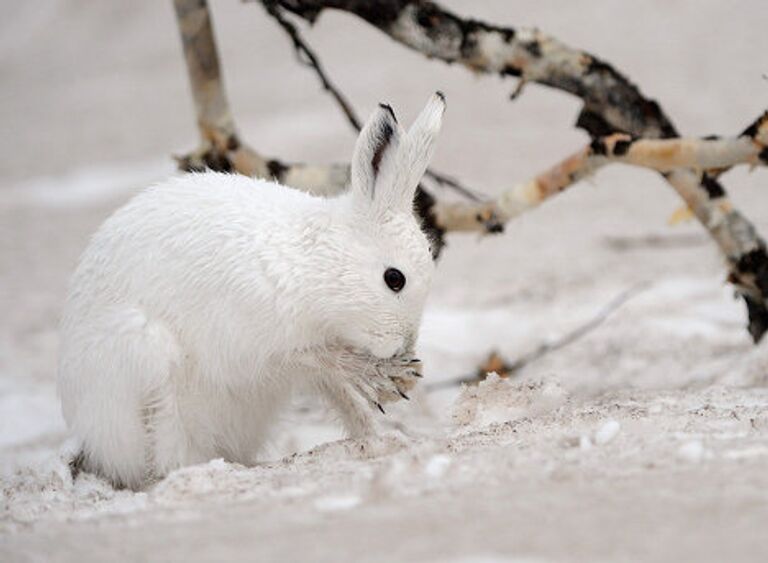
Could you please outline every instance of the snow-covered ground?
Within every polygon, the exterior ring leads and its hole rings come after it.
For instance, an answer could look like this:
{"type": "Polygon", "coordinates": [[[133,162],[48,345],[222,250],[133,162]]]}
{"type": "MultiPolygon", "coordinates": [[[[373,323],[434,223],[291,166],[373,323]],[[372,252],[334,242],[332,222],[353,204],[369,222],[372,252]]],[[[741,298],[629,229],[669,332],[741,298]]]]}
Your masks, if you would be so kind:
{"type": "MultiPolygon", "coordinates": [[[[73,482],[64,463],[66,438],[55,392],[56,326],[69,274],[90,233],[112,210],[143,186],[174,172],[168,154],[193,147],[195,131],[170,2],[100,3],[50,0],[8,4],[0,26],[1,112],[7,135],[0,137],[0,549],[1,561],[205,560],[518,562],[523,561],[763,561],[768,548],[768,342],[753,346],[744,328],[745,312],[725,282],[720,256],[695,223],[669,227],[665,221],[680,203],[656,175],[637,169],[611,168],[515,222],[503,236],[480,241],[470,235],[450,238],[425,316],[419,354],[426,366],[424,384],[410,402],[387,409],[387,435],[364,442],[343,441],[331,415],[304,396],[285,414],[262,463],[253,469],[216,461],[178,471],[145,493],[117,491],[88,474],[73,482]],[[478,387],[427,390],[438,382],[471,373],[492,349],[512,360],[591,319],[607,303],[632,287],[638,291],[599,327],[568,347],[531,364],[512,380],[490,379],[478,387]]],[[[766,108],[766,65],[756,54],[768,52],[768,4],[761,0],[728,3],[692,0],[621,3],[592,0],[569,9],[556,2],[448,2],[456,11],[512,24],[532,24],[611,60],[661,102],[682,130],[692,135],[737,132],[766,108]]],[[[436,166],[490,192],[527,177],[583,144],[584,136],[570,127],[579,104],[564,95],[531,85],[515,103],[505,101],[512,84],[423,60],[348,17],[328,14],[309,35],[330,71],[362,110],[388,99],[408,121],[434,88],[444,89],[450,104],[436,166]]],[[[222,45],[229,89],[245,138],[265,152],[293,160],[343,160],[355,139],[307,71],[295,64],[287,42],[254,6],[217,1],[214,14],[222,45]]],[[[736,169],[725,178],[737,204],[768,234],[766,174],[736,169]]]]}

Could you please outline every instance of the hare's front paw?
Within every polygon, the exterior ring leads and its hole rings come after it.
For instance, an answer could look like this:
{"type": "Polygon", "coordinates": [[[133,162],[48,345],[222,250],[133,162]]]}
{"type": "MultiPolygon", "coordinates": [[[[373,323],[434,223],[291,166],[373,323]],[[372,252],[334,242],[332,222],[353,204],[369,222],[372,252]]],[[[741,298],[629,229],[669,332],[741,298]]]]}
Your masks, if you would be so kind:
{"type": "Polygon", "coordinates": [[[360,364],[360,368],[350,372],[353,386],[370,404],[383,412],[382,403],[387,403],[409,398],[406,392],[413,388],[418,378],[421,378],[421,362],[411,357],[401,356],[384,360],[367,358],[360,364]]]}
{"type": "Polygon", "coordinates": [[[409,399],[406,392],[411,390],[422,376],[421,371],[422,365],[420,360],[407,356],[402,356],[391,359],[378,361],[372,366],[375,372],[375,376],[390,381],[389,389],[379,395],[380,402],[390,402],[402,399],[409,399]]]}

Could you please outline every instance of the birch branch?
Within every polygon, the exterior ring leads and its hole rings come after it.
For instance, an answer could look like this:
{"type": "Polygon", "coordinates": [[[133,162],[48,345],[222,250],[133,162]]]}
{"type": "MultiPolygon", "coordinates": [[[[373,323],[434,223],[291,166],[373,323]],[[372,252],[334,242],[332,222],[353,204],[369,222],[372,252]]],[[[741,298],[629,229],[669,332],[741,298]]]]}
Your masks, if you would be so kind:
{"type": "Polygon", "coordinates": [[[283,183],[321,195],[328,195],[339,192],[348,183],[349,173],[347,165],[325,165],[287,164],[275,159],[266,158],[241,141],[231,113],[225,90],[207,0],[173,0],[192,92],[194,99],[201,144],[194,152],[177,158],[180,169],[190,171],[212,170],[237,172],[250,176],[274,179],[283,183]]]}
{"type": "Polygon", "coordinates": [[[759,135],[752,137],[746,135],[734,138],[676,139],[636,139],[624,134],[616,134],[594,141],[591,146],[593,154],[603,157],[612,161],[651,169],[661,172],[668,172],[680,168],[711,170],[711,169],[724,170],[740,164],[747,164],[757,166],[768,164],[768,140],[768,126],[765,132],[761,130],[759,135]]]}
{"type": "Polygon", "coordinates": [[[474,374],[462,376],[426,385],[426,390],[430,392],[465,384],[475,384],[486,379],[490,371],[494,372],[501,377],[506,378],[517,375],[523,368],[553,352],[557,351],[578,341],[599,327],[623,305],[650,286],[649,282],[643,282],[623,291],[606,304],[592,317],[556,339],[542,343],[530,351],[511,362],[506,361],[496,352],[492,352],[474,374]]]}
{"type": "MultiPolygon", "coordinates": [[[[568,92],[582,99],[584,105],[576,125],[583,128],[594,138],[605,137],[618,132],[645,139],[679,137],[677,130],[656,101],[645,97],[637,87],[608,63],[586,52],[574,49],[536,29],[505,27],[460,17],[427,0],[383,0],[376,2],[361,0],[261,0],[268,3],[275,3],[312,23],[326,9],[336,9],[356,15],[402,44],[429,57],[461,65],[473,71],[520,78],[512,98],[520,94],[523,85],[534,82],[568,92]]],[[[768,255],[764,241],[759,237],[753,225],[731,204],[717,178],[718,173],[710,175],[699,170],[677,169],[663,174],[718,245],[725,256],[730,269],[729,279],[745,299],[750,320],[748,329],[757,342],[768,329],[768,255]]],[[[485,214],[475,213],[477,223],[486,221],[485,214]]]]}
{"type": "MultiPolygon", "coordinates": [[[[722,171],[741,164],[766,166],[768,161],[768,122],[765,112],[751,135],[746,132],[739,137],[727,138],[688,139],[684,138],[668,139],[636,139],[626,134],[618,133],[597,139],[590,144],[526,182],[512,186],[491,201],[475,203],[460,202],[456,203],[436,202],[434,211],[437,223],[447,231],[482,232],[487,230],[485,224],[491,217],[501,225],[531,209],[609,164],[621,163],[677,175],[682,173],[681,167],[701,170],[716,169],[722,171]]],[[[678,177],[674,175],[673,180],[678,182],[678,177]]]]}

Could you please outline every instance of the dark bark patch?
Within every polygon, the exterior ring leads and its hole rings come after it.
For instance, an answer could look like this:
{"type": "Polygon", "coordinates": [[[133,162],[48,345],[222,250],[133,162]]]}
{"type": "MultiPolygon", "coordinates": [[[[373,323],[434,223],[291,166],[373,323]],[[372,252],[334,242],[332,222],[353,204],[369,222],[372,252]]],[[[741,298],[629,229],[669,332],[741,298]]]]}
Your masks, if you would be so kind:
{"type": "Polygon", "coordinates": [[[768,295],[768,256],[764,247],[760,247],[745,254],[740,258],[736,265],[738,272],[745,274],[751,274],[755,279],[755,283],[760,291],[764,295],[768,295]]]}
{"type": "Polygon", "coordinates": [[[750,295],[742,294],[746,304],[749,319],[748,330],[756,344],[760,341],[768,329],[768,309],[764,298],[768,295],[768,255],[762,246],[742,256],[736,264],[737,277],[745,274],[754,279],[754,283],[761,294],[762,300],[750,295]]]}
{"type": "Polygon", "coordinates": [[[202,156],[203,163],[205,164],[205,168],[213,171],[224,172],[232,172],[233,168],[232,164],[226,155],[214,149],[205,152],[202,156]]]}
{"type": "Polygon", "coordinates": [[[586,71],[587,74],[600,73],[616,76],[624,77],[611,65],[605,61],[593,56],[589,56],[586,71]]]}
{"type": "Polygon", "coordinates": [[[756,300],[749,296],[745,295],[743,297],[747,308],[748,318],[748,324],[747,328],[755,344],[759,343],[768,329],[768,310],[763,302],[756,300]]]}
{"type": "Polygon", "coordinates": [[[571,88],[567,89],[583,98],[590,106],[599,109],[613,107],[619,110],[623,115],[620,124],[611,124],[610,128],[613,132],[621,130],[639,136],[648,136],[648,129],[653,129],[660,137],[669,138],[678,136],[677,132],[656,101],[645,98],[636,86],[625,76],[608,63],[596,57],[589,55],[585,71],[585,75],[597,75],[601,86],[600,90],[586,89],[580,84],[581,91],[571,88]]]}
{"type": "Polygon", "coordinates": [[[520,68],[510,65],[505,65],[499,73],[503,76],[508,75],[506,76],[522,77],[522,71],[520,68]]]}
{"type": "Polygon", "coordinates": [[[634,141],[632,139],[628,140],[622,140],[617,141],[614,146],[613,153],[617,156],[622,156],[626,154],[634,141]]]}
{"type": "Polygon", "coordinates": [[[231,151],[235,151],[239,149],[240,147],[240,142],[236,135],[235,136],[234,134],[229,136],[227,140],[227,149],[231,151]]]}
{"type": "Polygon", "coordinates": [[[535,40],[523,43],[522,45],[526,51],[534,57],[538,58],[542,56],[541,46],[539,42],[535,40]]]}
{"type": "MultiPolygon", "coordinates": [[[[433,5],[431,6],[441,12],[447,24],[457,31],[461,38],[460,50],[462,57],[469,58],[473,55],[477,47],[477,36],[482,33],[498,33],[507,44],[514,40],[516,33],[513,28],[497,26],[476,20],[469,19],[465,20],[442,10],[433,5]]],[[[444,37],[451,37],[457,33],[445,32],[444,37]]]]}
{"type": "Polygon", "coordinates": [[[701,185],[706,191],[710,199],[715,199],[720,198],[726,196],[725,191],[718,181],[707,174],[703,174],[701,182],[701,185]]]}
{"type": "Polygon", "coordinates": [[[385,28],[396,21],[404,7],[413,1],[411,0],[390,0],[385,2],[366,0],[349,0],[339,3],[310,0],[280,0],[279,3],[286,9],[314,23],[324,8],[339,8],[355,14],[364,19],[375,26],[385,28]]]}
{"type": "Polygon", "coordinates": [[[743,132],[741,136],[746,136],[752,138],[756,136],[758,129],[758,122],[756,122],[747,127],[743,132]]]}
{"type": "Polygon", "coordinates": [[[767,121],[768,121],[768,111],[766,111],[756,120],[752,123],[742,132],[741,136],[747,136],[751,138],[755,138],[761,125],[767,121]]]}
{"type": "Polygon", "coordinates": [[[604,137],[617,132],[625,132],[609,124],[602,115],[585,107],[580,113],[576,122],[576,127],[584,129],[591,137],[604,137]]]}
{"type": "Polygon", "coordinates": [[[602,139],[596,138],[591,141],[590,145],[590,149],[593,155],[600,156],[607,155],[607,148],[605,144],[602,139]]]}
{"type": "Polygon", "coordinates": [[[269,177],[274,179],[278,181],[282,181],[284,174],[290,168],[278,160],[272,159],[267,162],[267,168],[269,173],[269,177]]]}

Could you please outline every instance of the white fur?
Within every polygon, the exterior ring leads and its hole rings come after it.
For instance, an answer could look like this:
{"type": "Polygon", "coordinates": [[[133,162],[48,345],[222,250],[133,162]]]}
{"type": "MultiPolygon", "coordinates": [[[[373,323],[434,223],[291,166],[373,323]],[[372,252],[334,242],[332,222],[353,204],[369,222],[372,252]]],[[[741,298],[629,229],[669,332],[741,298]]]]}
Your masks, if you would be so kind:
{"type": "Polygon", "coordinates": [[[62,322],[62,347],[59,370],[59,387],[65,419],[82,446],[83,468],[103,475],[116,484],[138,488],[178,467],[218,457],[245,464],[254,462],[276,413],[297,384],[311,383],[337,409],[350,434],[359,436],[375,429],[373,408],[387,383],[378,376],[403,372],[397,358],[407,357],[413,347],[433,269],[429,245],[412,211],[413,192],[430,159],[444,108],[442,96],[434,95],[410,132],[404,133],[387,109],[376,110],[356,143],[350,191],[334,199],[324,199],[266,181],[218,173],[190,174],[147,189],[111,216],[94,235],[74,274],[62,322]],[[382,279],[386,267],[400,268],[408,280],[400,293],[391,292],[382,279]],[[381,146],[381,127],[395,129],[380,157],[377,173],[372,160],[381,146]]]}

